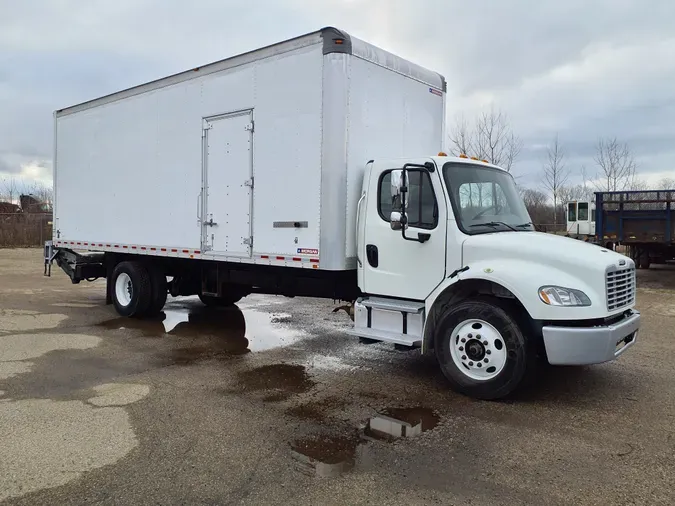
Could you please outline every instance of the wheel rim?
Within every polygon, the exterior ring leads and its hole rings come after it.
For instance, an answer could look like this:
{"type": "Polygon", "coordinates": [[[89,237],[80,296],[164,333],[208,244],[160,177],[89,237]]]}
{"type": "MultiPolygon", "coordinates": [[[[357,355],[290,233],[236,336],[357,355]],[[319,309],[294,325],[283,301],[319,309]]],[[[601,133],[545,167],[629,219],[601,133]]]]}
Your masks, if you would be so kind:
{"type": "Polygon", "coordinates": [[[507,360],[507,353],[505,341],[496,328],[484,320],[476,319],[462,321],[456,326],[450,338],[450,351],[453,361],[461,373],[474,380],[483,381],[495,378],[503,369],[507,360]]]}
{"type": "Polygon", "coordinates": [[[126,273],[120,273],[116,280],[115,287],[116,298],[119,304],[124,307],[128,306],[130,304],[133,297],[133,285],[130,276],[126,273]]]}

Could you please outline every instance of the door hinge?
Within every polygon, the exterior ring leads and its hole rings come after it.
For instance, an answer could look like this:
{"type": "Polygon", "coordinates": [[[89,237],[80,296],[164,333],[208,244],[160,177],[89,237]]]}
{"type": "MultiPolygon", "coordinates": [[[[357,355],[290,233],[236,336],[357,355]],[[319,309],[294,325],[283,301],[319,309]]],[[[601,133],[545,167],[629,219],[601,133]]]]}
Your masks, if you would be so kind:
{"type": "Polygon", "coordinates": [[[252,247],[253,245],[253,237],[251,236],[247,238],[244,238],[243,240],[243,244],[252,247]]]}
{"type": "Polygon", "coordinates": [[[247,180],[244,182],[244,186],[250,187],[253,188],[254,186],[254,179],[252,176],[251,178],[247,180]]]}
{"type": "Polygon", "coordinates": [[[254,121],[251,121],[247,126],[246,124],[245,130],[247,131],[254,132],[254,121]]]}

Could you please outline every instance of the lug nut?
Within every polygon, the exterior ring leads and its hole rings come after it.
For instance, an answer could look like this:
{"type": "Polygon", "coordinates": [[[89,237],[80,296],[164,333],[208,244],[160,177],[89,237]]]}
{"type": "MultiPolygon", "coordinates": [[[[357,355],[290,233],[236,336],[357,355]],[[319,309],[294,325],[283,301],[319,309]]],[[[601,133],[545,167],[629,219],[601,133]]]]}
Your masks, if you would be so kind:
{"type": "Polygon", "coordinates": [[[480,340],[481,339],[481,335],[479,333],[478,335],[477,333],[476,338],[480,340]]]}
{"type": "Polygon", "coordinates": [[[482,365],[479,361],[479,363],[477,363],[477,367],[480,368],[482,367],[482,365]]]}
{"type": "Polygon", "coordinates": [[[481,343],[485,346],[489,345],[488,344],[488,341],[486,340],[481,343]]]}
{"type": "Polygon", "coordinates": [[[472,334],[468,334],[468,338],[472,338],[473,337],[472,334]]]}
{"type": "Polygon", "coordinates": [[[463,337],[461,340],[462,343],[465,343],[466,341],[465,337],[464,339],[463,337]]]}
{"type": "Polygon", "coordinates": [[[473,366],[474,364],[471,360],[469,363],[469,366],[473,366]]]}
{"type": "Polygon", "coordinates": [[[466,360],[467,357],[464,355],[460,358],[462,358],[462,360],[466,360]]]}
{"type": "Polygon", "coordinates": [[[484,361],[486,363],[490,362],[489,361],[488,358],[485,358],[484,361]]]}
{"type": "Polygon", "coordinates": [[[486,354],[489,354],[487,355],[491,354],[491,350],[487,349],[489,350],[486,350],[486,354]]]}
{"type": "Polygon", "coordinates": [[[461,345],[459,348],[459,351],[463,351],[464,349],[461,345]]]}

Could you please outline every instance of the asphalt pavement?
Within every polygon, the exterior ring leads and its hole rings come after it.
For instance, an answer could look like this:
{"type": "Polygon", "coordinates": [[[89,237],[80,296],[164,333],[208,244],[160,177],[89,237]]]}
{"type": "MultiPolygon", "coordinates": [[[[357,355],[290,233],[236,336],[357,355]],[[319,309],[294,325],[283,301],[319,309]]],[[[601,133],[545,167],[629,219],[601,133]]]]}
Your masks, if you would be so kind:
{"type": "Polygon", "coordinates": [[[195,298],[170,299],[162,318],[146,321],[120,318],[105,302],[103,281],[75,285],[56,267],[51,278],[42,277],[41,250],[0,250],[0,503],[36,505],[103,504],[462,504],[675,504],[675,265],[638,272],[638,307],[644,315],[638,343],[617,361],[592,367],[550,368],[533,387],[502,403],[476,401],[451,392],[433,360],[383,344],[364,345],[345,334],[351,320],[330,301],[266,296],[248,296],[236,308],[208,310],[195,298]]]}

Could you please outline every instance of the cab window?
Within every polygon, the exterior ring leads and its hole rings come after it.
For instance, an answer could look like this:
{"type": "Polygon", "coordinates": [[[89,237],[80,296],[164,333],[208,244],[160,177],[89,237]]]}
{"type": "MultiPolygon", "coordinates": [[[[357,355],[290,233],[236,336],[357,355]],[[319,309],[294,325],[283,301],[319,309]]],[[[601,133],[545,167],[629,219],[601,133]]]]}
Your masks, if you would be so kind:
{"type": "Polygon", "coordinates": [[[578,203],[578,221],[588,221],[588,203],[586,202],[582,202],[578,203]]]}
{"type": "MultiPolygon", "coordinates": [[[[407,211],[408,225],[415,228],[432,229],[436,227],[438,218],[438,210],[431,180],[428,171],[416,169],[407,169],[408,187],[408,192],[406,196],[408,203],[407,211]]],[[[386,171],[380,178],[378,192],[378,212],[383,220],[389,222],[392,210],[400,210],[400,206],[393,205],[391,194],[391,171],[386,171]]]]}
{"type": "Polygon", "coordinates": [[[568,220],[569,222],[573,222],[577,221],[577,210],[576,203],[569,203],[568,206],[568,220]]]}

